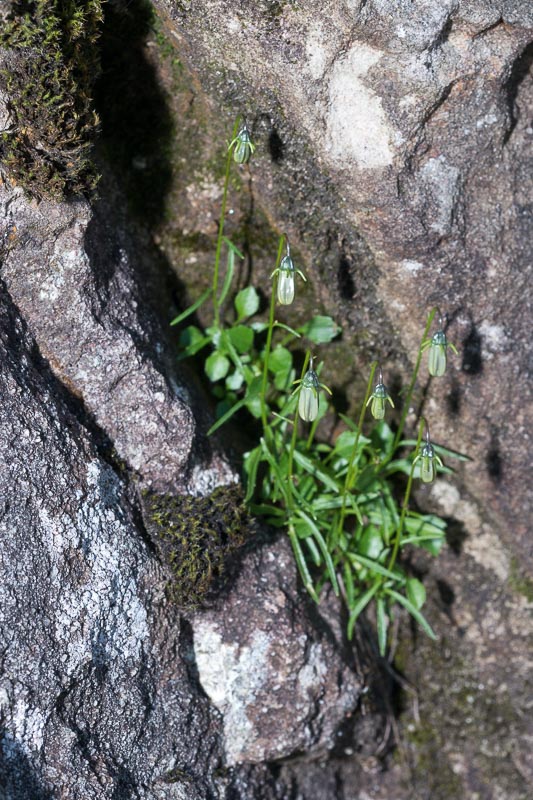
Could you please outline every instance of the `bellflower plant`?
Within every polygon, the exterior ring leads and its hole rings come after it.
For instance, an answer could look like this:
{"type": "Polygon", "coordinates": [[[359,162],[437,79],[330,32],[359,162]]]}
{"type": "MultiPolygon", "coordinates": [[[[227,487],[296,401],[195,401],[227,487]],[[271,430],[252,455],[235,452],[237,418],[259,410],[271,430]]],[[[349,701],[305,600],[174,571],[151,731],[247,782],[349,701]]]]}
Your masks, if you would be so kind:
{"type": "Polygon", "coordinates": [[[295,275],[305,278],[295,267],[286,235],[279,238],[268,308],[262,312],[260,295],[252,285],[234,289],[235,262],[245,256],[225,234],[225,215],[232,163],[247,163],[255,151],[246,126],[237,120],[226,156],[226,166],[212,283],[194,302],[171,322],[180,326],[180,358],[200,357],[216,403],[216,420],[209,431],[210,435],[236,415],[257,441],[244,456],[243,479],[248,510],[272,526],[286,530],[303,584],[316,603],[327,585],[344,600],[348,611],[348,635],[351,639],[358,617],[371,604],[374,609],[380,653],[386,652],[390,619],[398,608],[406,609],[431,638],[436,636],[421,611],[426,596],[423,584],[409,573],[409,559],[402,556],[412,548],[422,548],[437,556],[444,541],[446,522],[433,514],[420,513],[410,502],[416,472],[424,484],[433,481],[438,471],[446,474],[440,456],[468,460],[464,456],[430,442],[426,420],[419,420],[417,439],[403,439],[408,413],[415,395],[423,352],[430,347],[430,370],[442,375],[448,344],[441,327],[438,338],[428,338],[437,309],[429,313],[395,431],[384,421],[386,403],[395,406],[386,388],[376,361],[371,366],[357,422],[329,406],[322,390],[331,393],[320,377],[327,364],[315,364],[310,348],[325,346],[339,335],[340,329],[329,316],[317,315],[295,328],[277,319],[277,306],[288,308],[293,300],[295,275]],[[204,329],[184,322],[208,301],[212,304],[212,322],[204,329]],[[369,405],[374,422],[369,426],[365,419],[369,405]],[[397,499],[400,485],[406,485],[401,504],[397,499]],[[332,424],[319,427],[326,414],[332,424]],[[225,271],[221,259],[226,252],[225,271]],[[424,425],[427,439],[422,444],[424,425]]]}

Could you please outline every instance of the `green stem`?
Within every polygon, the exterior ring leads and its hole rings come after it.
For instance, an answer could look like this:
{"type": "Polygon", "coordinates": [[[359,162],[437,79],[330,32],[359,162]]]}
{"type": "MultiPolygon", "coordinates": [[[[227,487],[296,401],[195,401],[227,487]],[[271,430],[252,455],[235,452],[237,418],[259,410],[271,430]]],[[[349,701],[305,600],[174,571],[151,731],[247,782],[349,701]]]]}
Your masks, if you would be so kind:
{"type": "MultiPolygon", "coordinates": [[[[220,310],[217,293],[218,293],[219,271],[223,239],[226,209],[230,175],[231,165],[233,154],[231,146],[227,154],[225,176],[220,217],[218,231],[212,289],[213,293],[214,322],[216,327],[219,327],[220,317],[220,310]]],[[[239,128],[240,118],[238,117],[235,122],[231,138],[232,142],[235,138],[239,128]]]]}
{"type": "Polygon", "coordinates": [[[394,454],[402,437],[406,419],[409,412],[410,405],[415,385],[417,379],[423,353],[422,348],[423,344],[427,337],[437,310],[435,306],[429,313],[425,329],[422,338],[421,344],[419,348],[417,359],[414,370],[405,399],[402,414],[398,428],[389,457],[382,462],[381,467],[390,461],[394,454]]]}
{"type": "MultiPolygon", "coordinates": [[[[289,492],[290,498],[290,510],[292,511],[294,505],[293,488],[293,468],[294,452],[296,445],[298,430],[298,403],[297,403],[294,414],[293,427],[289,451],[288,463],[288,467],[287,471],[288,475],[289,492]]],[[[302,381],[307,369],[310,358],[310,352],[307,351],[301,373],[301,379],[302,381]]]]}
{"type": "Polygon", "coordinates": [[[342,503],[338,527],[339,537],[342,532],[344,525],[346,510],[347,497],[353,478],[353,470],[357,454],[358,445],[369,398],[372,390],[375,371],[378,363],[374,361],[371,366],[370,374],[359,418],[356,436],[349,461],[342,494],[342,503]]]}
{"type": "MultiPolygon", "coordinates": [[[[404,524],[411,492],[414,473],[415,463],[413,459],[404,497],[401,514],[390,560],[388,566],[389,572],[394,567],[398,553],[403,532],[404,524]]],[[[415,456],[419,451],[425,424],[425,419],[420,420],[415,456]]]]}
{"type": "MultiPolygon", "coordinates": [[[[266,396],[268,377],[269,357],[270,357],[274,323],[276,296],[278,276],[275,274],[273,279],[270,306],[269,319],[265,349],[262,380],[261,395],[261,414],[263,430],[265,435],[269,428],[268,424],[266,396]]],[[[282,235],[279,241],[278,251],[275,266],[275,270],[277,270],[281,261],[282,254],[285,237],[282,235]]]]}

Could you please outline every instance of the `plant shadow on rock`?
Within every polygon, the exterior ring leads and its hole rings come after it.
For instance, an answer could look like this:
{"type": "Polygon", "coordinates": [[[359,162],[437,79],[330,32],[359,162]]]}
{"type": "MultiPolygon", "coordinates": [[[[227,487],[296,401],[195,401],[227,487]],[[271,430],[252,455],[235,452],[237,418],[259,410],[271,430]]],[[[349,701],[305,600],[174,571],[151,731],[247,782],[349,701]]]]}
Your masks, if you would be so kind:
{"type": "Polygon", "coordinates": [[[14,800],[52,800],[54,793],[44,787],[40,779],[25,752],[24,747],[15,740],[11,736],[5,729],[0,729],[0,792],[2,797],[8,797],[14,800]]]}
{"type": "Polygon", "coordinates": [[[101,40],[101,76],[95,87],[95,103],[102,125],[101,150],[128,200],[130,210],[149,225],[157,225],[164,216],[166,198],[172,183],[171,151],[175,127],[166,96],[158,80],[155,67],[148,59],[145,44],[154,24],[153,6],[146,0],[109,0],[104,7],[104,25],[101,40]]]}

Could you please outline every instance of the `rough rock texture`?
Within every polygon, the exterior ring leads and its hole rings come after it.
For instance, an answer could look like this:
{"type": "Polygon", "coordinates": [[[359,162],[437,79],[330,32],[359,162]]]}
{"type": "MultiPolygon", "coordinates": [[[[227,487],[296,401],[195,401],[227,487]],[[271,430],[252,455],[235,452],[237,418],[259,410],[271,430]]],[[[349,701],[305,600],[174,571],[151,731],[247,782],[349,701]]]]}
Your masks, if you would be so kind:
{"type": "Polygon", "coordinates": [[[254,560],[248,559],[228,597],[224,599],[223,609],[205,613],[193,621],[195,657],[202,687],[223,716],[225,757],[228,764],[269,762],[301,753],[323,755],[334,747],[338,728],[357,708],[363,686],[353,670],[353,657],[348,650],[342,653],[342,636],[332,630],[311,607],[312,612],[321,625],[313,632],[297,591],[296,569],[291,549],[286,539],[280,539],[275,546],[260,551],[254,560]]]}
{"type": "Polygon", "coordinates": [[[447,334],[461,351],[442,380],[421,381],[419,398],[435,439],[471,455],[475,463],[461,467],[451,486],[449,478],[418,492],[418,502],[450,519],[449,550],[435,563],[416,562],[430,594],[429,616],[440,637],[438,645],[420,642],[416,633],[401,629],[397,663],[413,686],[403,682],[399,735],[402,760],[369,792],[371,797],[491,798],[522,799],[531,796],[533,777],[528,754],[533,585],[533,552],[530,534],[531,496],[527,472],[532,407],[526,402],[530,363],[532,188],[532,6],[524,2],[339,2],[228,4],[213,0],[185,3],[162,0],[156,3],[191,77],[181,96],[189,98],[178,146],[188,155],[176,181],[182,193],[168,198],[176,218],[157,232],[177,270],[193,282],[213,236],[218,181],[212,162],[237,113],[245,113],[258,148],[249,172],[241,172],[247,200],[233,202],[232,234],[248,251],[254,283],[266,284],[276,240],[265,228],[287,231],[319,301],[342,322],[355,367],[336,361],[330,372],[334,387],[351,392],[347,402],[357,404],[357,367],[364,372],[377,356],[396,392],[409,374],[428,309],[436,303],[448,317],[447,334]]]}
{"type": "MultiPolygon", "coordinates": [[[[336,744],[336,731],[359,706],[364,676],[353,654],[340,647],[326,620],[299,596],[293,562],[285,542],[253,549],[244,560],[238,583],[217,609],[197,614],[193,629],[165,599],[165,573],[146,534],[129,476],[110,455],[109,440],[87,414],[81,402],[55,377],[2,283],[0,297],[0,640],[3,647],[0,674],[0,789],[6,800],[132,798],[252,798],[267,778],[264,773],[220,771],[220,765],[273,758],[314,749],[322,756],[336,744]],[[218,705],[225,715],[222,720],[214,708],[218,705]],[[199,682],[213,698],[211,705],[199,682]]],[[[286,777],[273,782],[270,797],[282,799],[289,784],[299,785],[308,766],[286,767],[286,777]]],[[[343,734],[344,742],[370,747],[379,730],[373,722],[343,734]]],[[[334,773],[324,765],[325,797],[333,799],[334,773]]]]}
{"type": "Polygon", "coordinates": [[[232,472],[220,457],[201,463],[201,448],[192,453],[197,424],[192,410],[193,398],[177,380],[168,343],[149,304],[153,268],[144,242],[134,241],[121,220],[101,203],[93,212],[84,200],[67,203],[28,203],[22,191],[0,186],[0,211],[8,244],[1,273],[8,289],[35,336],[41,352],[59,378],[79,398],[110,439],[119,458],[139,474],[144,484],[160,490],[210,491],[218,484],[235,480],[232,472]]]}
{"type": "MultiPolygon", "coordinates": [[[[106,169],[99,203],[32,204],[8,184],[1,184],[2,244],[0,432],[0,646],[0,787],[6,798],[178,798],[371,800],[526,800],[533,792],[531,708],[532,560],[525,465],[529,438],[526,402],[528,327],[527,241],[531,223],[529,156],[533,130],[526,110],[533,94],[530,76],[532,12],[528,3],[455,0],[308,2],[158,1],[172,39],[179,45],[180,64],[150,22],[143,1],[107,2],[105,24],[143,19],[134,33],[109,30],[100,99],[105,143],[130,206],[147,227],[134,223],[106,169]],[[414,562],[429,591],[428,617],[441,639],[434,645],[406,626],[399,628],[395,663],[404,674],[396,700],[398,719],[381,728],[364,693],[329,755],[337,724],[358,700],[364,671],[324,633],[326,621],[315,619],[292,598],[293,566],[281,551],[268,588],[257,571],[273,569],[269,546],[248,556],[234,590],[189,625],[164,601],[164,577],[137,510],[130,474],[159,491],[205,492],[235,477],[225,461],[205,444],[197,394],[176,371],[159,319],[168,320],[167,260],[196,293],[204,267],[211,266],[220,193],[220,161],[235,113],[246,112],[258,147],[250,174],[245,168],[231,188],[231,228],[248,255],[246,269],[259,284],[270,273],[275,229],[287,230],[300,263],[309,272],[308,305],[324,306],[342,321],[354,368],[345,356],[332,370],[337,389],[352,388],[356,369],[377,356],[398,388],[408,372],[428,307],[436,302],[450,315],[449,337],[462,347],[456,367],[422,394],[434,437],[476,457],[452,486],[447,479],[419,493],[418,502],[450,517],[449,549],[436,563],[414,562]],[[276,710],[273,670],[280,666],[296,691],[276,710]],[[386,772],[375,756],[385,751],[392,724],[399,747],[386,772]],[[273,757],[278,753],[295,759],[219,769],[222,763],[273,757]],[[324,685],[328,703],[316,696],[324,659],[337,659],[324,685]],[[257,623],[246,627],[229,611],[244,608],[257,623]],[[247,659],[269,670],[267,678],[247,669],[247,659]],[[277,627],[286,634],[283,648],[271,640],[277,627]],[[145,139],[134,140],[142,119],[145,139]],[[216,683],[216,663],[227,669],[216,683]],[[279,712],[277,731],[269,715],[279,712]]],[[[9,126],[0,101],[0,126],[9,126]]]]}
{"type": "Polygon", "coordinates": [[[79,423],[80,405],[58,384],[2,284],[0,295],[0,636],[2,653],[0,675],[0,795],[8,800],[148,797],[152,798],[207,797],[218,750],[218,724],[206,700],[190,677],[184,656],[189,640],[176,612],[165,603],[161,570],[149,541],[144,541],[134,505],[127,497],[123,481],[94,445],[94,436],[79,423]],[[166,784],[173,771],[176,783],[166,784]]]}

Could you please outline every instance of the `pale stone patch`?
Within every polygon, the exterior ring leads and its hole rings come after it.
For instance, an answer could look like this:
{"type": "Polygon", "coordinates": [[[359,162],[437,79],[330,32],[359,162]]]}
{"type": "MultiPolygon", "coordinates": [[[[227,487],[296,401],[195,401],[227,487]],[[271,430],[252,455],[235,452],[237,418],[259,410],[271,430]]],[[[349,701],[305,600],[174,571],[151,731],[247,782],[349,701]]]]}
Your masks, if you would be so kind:
{"type": "Polygon", "coordinates": [[[326,149],[332,159],[337,165],[347,167],[352,166],[354,161],[358,167],[366,169],[382,168],[392,164],[393,152],[391,146],[395,133],[384,112],[381,98],[365,83],[364,79],[369,69],[381,59],[383,52],[357,41],[344,56],[337,60],[332,70],[329,86],[329,98],[327,116],[327,140],[326,149]]]}

